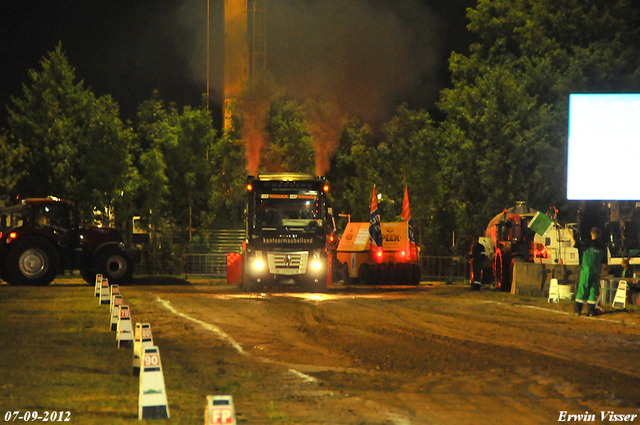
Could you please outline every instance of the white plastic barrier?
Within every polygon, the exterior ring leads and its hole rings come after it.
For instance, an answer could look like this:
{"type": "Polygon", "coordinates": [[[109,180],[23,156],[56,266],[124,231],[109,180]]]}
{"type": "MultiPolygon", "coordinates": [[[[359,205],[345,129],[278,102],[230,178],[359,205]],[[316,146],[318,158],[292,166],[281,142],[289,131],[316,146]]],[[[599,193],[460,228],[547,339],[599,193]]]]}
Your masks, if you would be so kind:
{"type": "Polygon", "coordinates": [[[138,419],[168,419],[170,416],[167,397],[160,356],[159,347],[147,347],[143,351],[140,374],[138,416],[138,419]]]}
{"type": "Polygon", "coordinates": [[[103,277],[101,274],[97,274],[96,277],[94,287],[95,285],[95,297],[100,297],[101,285],[103,277]]]}
{"type": "Polygon", "coordinates": [[[115,294],[112,299],[111,304],[111,308],[110,331],[116,331],[119,318],[120,308],[124,304],[123,297],[119,294],[115,294]]]}
{"type": "Polygon", "coordinates": [[[148,323],[141,323],[137,322],[135,327],[133,347],[133,375],[136,376],[140,375],[141,359],[145,348],[149,348],[154,346],[150,324],[148,323]]]}
{"type": "Polygon", "coordinates": [[[133,331],[131,323],[131,316],[129,306],[125,305],[121,305],[119,311],[119,316],[117,325],[116,334],[117,347],[131,348],[133,344],[133,331]]]}
{"type": "Polygon", "coordinates": [[[612,307],[616,308],[620,308],[624,309],[626,307],[627,291],[627,281],[621,280],[618,284],[617,290],[612,305],[612,307]]]}
{"type": "Polygon", "coordinates": [[[113,300],[113,296],[117,294],[120,294],[119,286],[115,284],[114,284],[110,286],[110,301],[113,300]]]}
{"type": "Polygon", "coordinates": [[[108,281],[108,279],[104,278],[103,278],[101,282],[101,288],[99,300],[99,304],[102,305],[109,305],[110,303],[110,289],[108,281]]]}
{"type": "Polygon", "coordinates": [[[225,395],[219,396],[214,396],[210,395],[206,397],[207,405],[205,411],[205,425],[216,425],[220,424],[229,425],[236,425],[236,420],[232,396],[225,395]]]}

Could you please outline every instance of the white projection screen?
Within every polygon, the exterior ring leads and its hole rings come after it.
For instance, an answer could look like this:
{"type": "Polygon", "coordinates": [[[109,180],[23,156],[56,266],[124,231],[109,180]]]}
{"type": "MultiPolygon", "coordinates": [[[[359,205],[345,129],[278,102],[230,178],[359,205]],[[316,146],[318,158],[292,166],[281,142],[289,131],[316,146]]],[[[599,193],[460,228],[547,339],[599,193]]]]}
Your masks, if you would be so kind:
{"type": "Polygon", "coordinates": [[[640,200],[640,94],[571,94],[569,104],[568,159],[567,166],[567,200],[640,200]]]}

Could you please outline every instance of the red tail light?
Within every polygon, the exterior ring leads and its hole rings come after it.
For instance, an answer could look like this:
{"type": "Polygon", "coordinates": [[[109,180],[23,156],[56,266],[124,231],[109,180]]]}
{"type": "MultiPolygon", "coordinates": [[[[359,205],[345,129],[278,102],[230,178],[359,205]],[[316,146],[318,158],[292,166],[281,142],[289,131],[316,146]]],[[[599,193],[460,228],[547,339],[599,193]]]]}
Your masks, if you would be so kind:
{"type": "Polygon", "coordinates": [[[548,252],[545,246],[541,244],[536,244],[534,251],[534,256],[538,258],[548,258],[548,252]]]}
{"type": "Polygon", "coordinates": [[[384,252],[382,248],[383,247],[378,247],[374,253],[374,258],[376,262],[380,263],[383,261],[384,257],[384,252]]]}

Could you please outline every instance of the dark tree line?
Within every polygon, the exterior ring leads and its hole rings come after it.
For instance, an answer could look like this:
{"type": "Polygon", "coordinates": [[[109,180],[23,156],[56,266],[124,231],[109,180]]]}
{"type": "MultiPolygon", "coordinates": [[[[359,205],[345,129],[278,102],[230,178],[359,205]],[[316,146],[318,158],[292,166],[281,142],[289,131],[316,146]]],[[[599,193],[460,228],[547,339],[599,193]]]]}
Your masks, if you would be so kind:
{"type": "Polygon", "coordinates": [[[379,203],[383,221],[399,221],[405,184],[409,189],[413,218],[425,254],[450,254],[455,231],[459,253],[466,251],[470,235],[482,233],[490,218],[519,199],[542,211],[554,204],[569,212],[576,208],[565,199],[568,98],[570,93],[637,92],[640,87],[640,23],[637,6],[629,0],[480,0],[475,8],[468,10],[469,28],[478,41],[470,47],[469,55],[450,54],[451,82],[437,104],[441,118],[436,122],[428,112],[401,106],[379,132],[354,117],[346,116],[329,104],[313,100],[285,99],[268,77],[253,83],[235,105],[231,129],[225,133],[215,130],[207,102],[180,110],[154,94],[139,106],[134,123],[121,120],[118,106],[109,96],[97,97],[76,78],[61,46],[42,59],[40,70],[31,70],[21,97],[10,100],[6,127],[0,136],[1,163],[0,194],[5,198],[53,195],[77,201],[84,219],[125,224],[135,214],[150,231],[197,240],[216,228],[241,227],[245,176],[250,172],[271,171],[314,172],[319,169],[329,178],[335,210],[357,221],[367,221],[373,183],[382,197],[379,203]]]}

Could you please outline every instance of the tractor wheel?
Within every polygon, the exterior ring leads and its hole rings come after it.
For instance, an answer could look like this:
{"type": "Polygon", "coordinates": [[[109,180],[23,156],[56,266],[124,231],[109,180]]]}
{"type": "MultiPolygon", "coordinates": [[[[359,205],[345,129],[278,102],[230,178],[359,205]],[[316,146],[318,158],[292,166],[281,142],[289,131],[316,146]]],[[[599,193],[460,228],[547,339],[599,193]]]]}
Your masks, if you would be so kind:
{"type": "Polygon", "coordinates": [[[361,284],[365,284],[368,285],[372,284],[372,272],[371,268],[369,264],[364,263],[359,266],[358,273],[358,277],[361,284]]]}
{"type": "Polygon", "coordinates": [[[397,268],[395,263],[388,263],[387,266],[386,279],[387,277],[387,284],[392,285],[399,285],[400,283],[398,279],[398,277],[397,268]]]}
{"type": "Polygon", "coordinates": [[[370,266],[370,281],[369,279],[370,284],[376,286],[381,284],[382,280],[382,274],[381,265],[379,264],[373,264],[371,265],[370,266]]]}
{"type": "Polygon", "coordinates": [[[349,272],[349,265],[345,262],[341,267],[341,275],[343,282],[344,285],[349,285],[353,284],[354,279],[350,277],[349,272]]]}
{"type": "Polygon", "coordinates": [[[497,249],[496,252],[494,272],[495,279],[496,285],[500,290],[502,292],[510,292],[511,288],[511,256],[509,252],[501,249],[497,249]]]}
{"type": "Polygon", "coordinates": [[[377,265],[377,269],[379,272],[379,276],[380,276],[378,284],[381,285],[386,285],[390,283],[389,265],[385,263],[384,263],[377,265]]]}
{"type": "Polygon", "coordinates": [[[84,281],[85,280],[86,281],[88,285],[95,285],[95,281],[96,273],[88,267],[84,267],[80,269],[80,273],[84,281]]]}
{"type": "MultiPolygon", "coordinates": [[[[123,285],[129,283],[133,275],[133,263],[129,255],[124,251],[115,246],[108,246],[98,251],[95,257],[95,267],[96,273],[102,274],[104,278],[108,278],[109,284],[123,285]]],[[[95,282],[95,273],[92,278],[95,282]]]]}
{"type": "Polygon", "coordinates": [[[7,281],[13,284],[20,285],[32,285],[45,286],[50,284],[54,280],[58,273],[59,267],[59,255],[53,244],[46,239],[34,237],[26,237],[9,251],[6,261],[6,271],[8,275],[7,281]]]}

